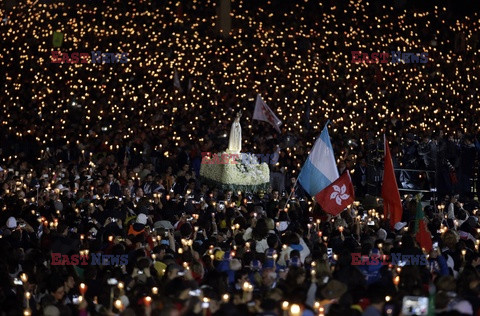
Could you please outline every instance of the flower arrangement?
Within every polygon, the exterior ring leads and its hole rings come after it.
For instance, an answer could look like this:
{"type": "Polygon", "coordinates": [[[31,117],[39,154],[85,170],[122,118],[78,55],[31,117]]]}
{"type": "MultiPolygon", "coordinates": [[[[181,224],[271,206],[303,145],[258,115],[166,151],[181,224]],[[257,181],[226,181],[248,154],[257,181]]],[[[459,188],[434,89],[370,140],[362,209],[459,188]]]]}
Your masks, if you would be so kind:
{"type": "MultiPolygon", "coordinates": [[[[270,171],[268,165],[265,163],[258,163],[258,159],[255,155],[242,153],[241,155],[248,155],[243,157],[233,158],[230,157],[221,164],[208,164],[208,157],[205,157],[207,163],[202,163],[200,171],[200,175],[204,182],[215,185],[220,188],[225,189],[248,191],[254,191],[266,189],[268,187],[270,180],[270,171]]],[[[221,156],[221,153],[217,155],[221,156]]]]}

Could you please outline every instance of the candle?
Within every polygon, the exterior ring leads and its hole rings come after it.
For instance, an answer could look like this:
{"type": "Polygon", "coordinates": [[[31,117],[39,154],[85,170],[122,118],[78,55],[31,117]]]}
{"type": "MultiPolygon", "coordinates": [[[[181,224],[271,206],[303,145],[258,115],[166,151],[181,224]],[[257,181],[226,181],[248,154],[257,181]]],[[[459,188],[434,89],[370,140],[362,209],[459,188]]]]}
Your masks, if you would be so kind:
{"type": "Polygon", "coordinates": [[[144,303],[146,307],[149,307],[151,304],[152,298],[150,296],[146,296],[144,299],[144,303]]]}
{"type": "Polygon", "coordinates": [[[124,289],[124,283],[123,282],[119,282],[118,285],[117,285],[120,290],[124,289]]]}
{"type": "Polygon", "coordinates": [[[397,276],[395,276],[393,282],[396,287],[398,287],[398,286],[400,282],[400,278],[397,274],[397,276]]]}
{"type": "Polygon", "coordinates": [[[203,316],[206,316],[207,315],[207,311],[209,307],[209,299],[205,297],[203,299],[202,306],[203,312],[203,316]]]}
{"type": "Polygon", "coordinates": [[[225,294],[222,296],[222,300],[224,303],[228,303],[229,301],[229,294],[225,294]]]}
{"type": "Polygon", "coordinates": [[[31,296],[31,293],[27,291],[28,292],[25,292],[26,301],[26,305],[27,309],[30,309],[29,305],[29,301],[31,296]]]}
{"type": "Polygon", "coordinates": [[[158,293],[158,288],[156,287],[152,287],[152,293],[153,295],[157,295],[158,293]]]}
{"type": "Polygon", "coordinates": [[[288,311],[287,313],[289,307],[289,303],[288,301],[284,301],[283,300],[282,305],[281,307],[283,311],[283,315],[286,316],[288,315],[288,311]]]}
{"type": "Polygon", "coordinates": [[[247,294],[253,291],[253,286],[247,281],[245,282],[244,282],[242,286],[243,294],[243,299],[245,303],[249,298],[247,294]]]}
{"type": "Polygon", "coordinates": [[[79,291],[81,295],[84,295],[85,294],[87,290],[87,286],[83,283],[81,283],[79,287],[79,291]]]}
{"type": "Polygon", "coordinates": [[[319,310],[319,316],[324,316],[325,315],[324,312],[324,307],[320,307],[319,310]]]}
{"type": "Polygon", "coordinates": [[[292,304],[290,308],[290,314],[293,316],[299,316],[301,313],[301,309],[299,305],[297,304],[292,304]]]}
{"type": "Polygon", "coordinates": [[[117,299],[114,303],[115,308],[121,312],[123,311],[123,304],[121,300],[119,299],[117,299]]]}
{"type": "Polygon", "coordinates": [[[22,273],[20,276],[21,281],[24,283],[26,283],[28,281],[28,277],[26,273],[22,273]]]}

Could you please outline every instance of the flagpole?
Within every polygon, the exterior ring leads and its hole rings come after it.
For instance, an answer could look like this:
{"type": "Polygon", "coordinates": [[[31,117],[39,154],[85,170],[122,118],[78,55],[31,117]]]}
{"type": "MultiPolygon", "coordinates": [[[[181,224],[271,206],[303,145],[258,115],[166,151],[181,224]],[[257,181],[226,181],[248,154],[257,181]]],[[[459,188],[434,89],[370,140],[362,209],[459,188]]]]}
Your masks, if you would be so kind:
{"type": "Polygon", "coordinates": [[[289,209],[288,208],[288,203],[290,200],[292,195],[295,191],[296,185],[297,185],[298,177],[297,175],[296,180],[292,189],[285,204],[285,208],[289,209]]]}

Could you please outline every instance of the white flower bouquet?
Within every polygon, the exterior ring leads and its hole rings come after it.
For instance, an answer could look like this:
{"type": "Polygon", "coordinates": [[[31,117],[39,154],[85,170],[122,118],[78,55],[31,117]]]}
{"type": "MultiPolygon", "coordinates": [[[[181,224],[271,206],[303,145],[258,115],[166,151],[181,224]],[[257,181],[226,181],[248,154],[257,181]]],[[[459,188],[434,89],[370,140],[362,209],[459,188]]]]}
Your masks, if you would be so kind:
{"type": "Polygon", "coordinates": [[[270,171],[267,163],[259,163],[256,155],[243,153],[238,155],[228,154],[224,152],[210,157],[204,157],[200,171],[201,178],[206,182],[220,187],[223,189],[240,190],[249,192],[266,189],[268,187],[270,179],[270,171]]]}

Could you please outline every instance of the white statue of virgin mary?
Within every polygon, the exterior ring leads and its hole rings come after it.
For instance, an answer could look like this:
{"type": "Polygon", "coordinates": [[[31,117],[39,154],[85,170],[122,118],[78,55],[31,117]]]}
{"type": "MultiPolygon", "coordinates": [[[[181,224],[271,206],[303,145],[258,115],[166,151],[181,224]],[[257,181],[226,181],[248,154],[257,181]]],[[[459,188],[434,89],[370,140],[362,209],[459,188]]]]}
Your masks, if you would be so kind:
{"type": "Polygon", "coordinates": [[[241,133],[242,134],[240,122],[240,120],[242,113],[240,110],[237,114],[235,119],[231,127],[231,129],[229,139],[229,145],[227,151],[227,152],[232,153],[236,153],[236,154],[240,153],[241,149],[242,139],[241,133]]]}

